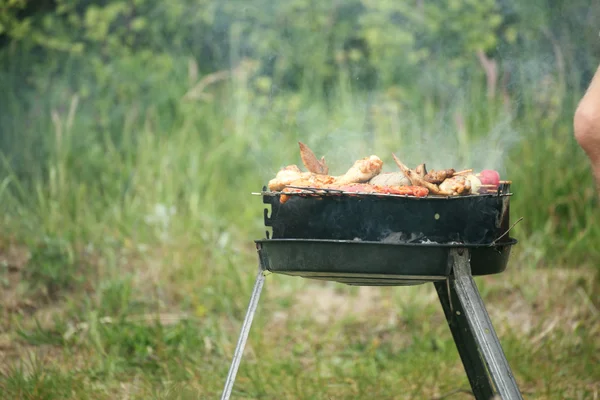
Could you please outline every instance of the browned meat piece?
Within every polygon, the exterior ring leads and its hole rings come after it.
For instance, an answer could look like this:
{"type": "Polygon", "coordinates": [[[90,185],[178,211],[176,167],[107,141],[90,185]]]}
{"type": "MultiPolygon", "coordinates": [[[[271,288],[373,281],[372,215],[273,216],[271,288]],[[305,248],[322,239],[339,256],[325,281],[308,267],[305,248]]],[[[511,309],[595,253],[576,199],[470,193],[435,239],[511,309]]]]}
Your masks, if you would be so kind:
{"type": "Polygon", "coordinates": [[[329,170],[324,158],[323,156],[319,161],[310,148],[301,142],[298,142],[300,149],[300,153],[302,161],[307,170],[313,173],[323,175],[327,175],[329,170]]]}
{"type": "Polygon", "coordinates": [[[451,193],[451,195],[456,195],[471,194],[471,181],[464,176],[459,175],[447,179],[438,186],[442,191],[451,193]]]}
{"type": "Polygon", "coordinates": [[[280,191],[289,186],[318,187],[321,185],[332,184],[340,185],[356,183],[363,183],[367,182],[379,173],[381,170],[383,163],[377,156],[371,156],[356,161],[350,169],[343,175],[337,177],[309,172],[303,172],[295,165],[288,166],[282,169],[277,173],[276,177],[269,181],[268,188],[272,191],[280,191]]]}
{"type": "Polygon", "coordinates": [[[356,161],[350,169],[343,175],[336,178],[335,183],[339,185],[353,183],[363,183],[368,181],[380,173],[383,165],[382,159],[374,155],[369,156],[356,161]]]}
{"type": "Polygon", "coordinates": [[[426,164],[421,164],[417,166],[414,171],[415,171],[417,175],[421,178],[424,178],[427,174],[426,164]]]}
{"type": "Polygon", "coordinates": [[[268,188],[272,191],[279,191],[292,182],[301,179],[311,176],[311,172],[303,172],[295,165],[291,165],[283,168],[276,174],[275,178],[271,179],[268,184],[268,188]]]}
{"type": "Polygon", "coordinates": [[[302,177],[303,178],[290,182],[287,186],[303,187],[318,188],[323,188],[336,182],[334,177],[327,175],[310,174],[310,175],[302,177]]]}
{"type": "Polygon", "coordinates": [[[454,175],[455,171],[454,169],[447,169],[443,170],[431,170],[422,178],[426,181],[430,183],[436,184],[440,184],[441,183],[446,179],[451,177],[454,175]]]}
{"type": "Polygon", "coordinates": [[[429,191],[427,188],[418,186],[385,186],[381,187],[377,187],[377,193],[385,193],[401,195],[408,195],[418,197],[424,197],[428,195],[429,191]]]}
{"type": "Polygon", "coordinates": [[[333,182],[334,182],[335,178],[327,175],[321,175],[308,173],[308,175],[297,180],[293,181],[286,185],[286,187],[281,189],[282,194],[280,197],[280,203],[282,204],[288,201],[290,196],[284,193],[301,192],[307,189],[302,189],[300,188],[317,189],[325,189],[331,187],[333,182]]]}
{"type": "Polygon", "coordinates": [[[417,186],[421,186],[427,188],[431,193],[439,195],[451,195],[451,193],[443,190],[436,185],[428,182],[423,179],[414,171],[410,169],[405,165],[392,153],[394,159],[396,163],[404,174],[406,175],[413,185],[417,186]]]}

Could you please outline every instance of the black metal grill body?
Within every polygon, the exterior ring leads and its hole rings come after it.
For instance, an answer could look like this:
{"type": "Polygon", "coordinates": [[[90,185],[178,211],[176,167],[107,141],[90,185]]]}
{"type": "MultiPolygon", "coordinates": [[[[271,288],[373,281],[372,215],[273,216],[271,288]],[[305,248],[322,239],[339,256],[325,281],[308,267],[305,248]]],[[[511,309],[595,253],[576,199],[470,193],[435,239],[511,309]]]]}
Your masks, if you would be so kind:
{"type": "Polygon", "coordinates": [[[281,239],[363,240],[364,241],[397,243],[426,241],[439,243],[490,244],[508,230],[510,214],[508,184],[501,186],[497,194],[492,194],[446,197],[433,197],[429,196],[424,198],[367,194],[363,195],[338,195],[331,193],[321,196],[306,196],[292,195],[283,205],[280,201],[281,194],[263,194],[263,203],[271,205],[271,215],[265,208],[265,225],[272,228],[272,239],[281,239]]]}

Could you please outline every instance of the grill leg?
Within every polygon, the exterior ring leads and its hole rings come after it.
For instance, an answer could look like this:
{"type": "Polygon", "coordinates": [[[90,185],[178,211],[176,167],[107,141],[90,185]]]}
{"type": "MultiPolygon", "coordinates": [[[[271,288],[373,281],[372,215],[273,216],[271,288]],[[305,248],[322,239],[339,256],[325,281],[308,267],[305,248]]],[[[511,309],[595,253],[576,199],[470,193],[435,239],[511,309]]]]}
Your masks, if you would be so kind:
{"type": "Polygon", "coordinates": [[[483,302],[481,298],[471,273],[468,249],[453,249],[450,255],[453,269],[453,274],[448,281],[434,283],[448,323],[476,399],[481,400],[490,400],[497,393],[502,400],[523,399],[483,302]]]}
{"type": "Polygon", "coordinates": [[[250,300],[246,315],[241,330],[237,345],[234,354],[231,366],[227,377],[222,395],[220,400],[228,400],[231,394],[237,373],[251,326],[258,304],[265,279],[264,277],[262,268],[259,268],[254,287],[250,300]]]}

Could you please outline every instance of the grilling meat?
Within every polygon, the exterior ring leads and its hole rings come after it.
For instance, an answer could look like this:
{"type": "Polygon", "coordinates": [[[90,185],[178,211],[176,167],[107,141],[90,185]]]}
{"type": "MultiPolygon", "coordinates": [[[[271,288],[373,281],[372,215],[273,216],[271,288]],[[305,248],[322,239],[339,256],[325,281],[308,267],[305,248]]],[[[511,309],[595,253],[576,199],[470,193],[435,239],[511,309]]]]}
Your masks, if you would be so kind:
{"type": "Polygon", "coordinates": [[[301,159],[308,172],[304,172],[296,165],[290,165],[283,168],[279,171],[273,179],[269,181],[268,186],[269,190],[274,191],[281,191],[281,190],[295,181],[306,179],[317,179],[312,175],[320,175],[328,177],[328,167],[323,156],[319,161],[310,148],[299,141],[301,159]]]}
{"type": "Polygon", "coordinates": [[[413,186],[419,186],[427,188],[431,193],[441,195],[450,195],[450,193],[442,191],[437,185],[428,182],[419,176],[417,172],[410,169],[405,165],[393,154],[392,154],[395,161],[401,170],[408,178],[413,186]]]}
{"type": "MultiPolygon", "coordinates": [[[[438,171],[432,171],[428,174],[426,173],[425,177],[421,177],[419,173],[410,169],[405,165],[393,154],[393,158],[403,173],[407,175],[412,184],[412,185],[426,187],[432,194],[450,196],[463,195],[472,193],[471,189],[471,180],[462,175],[454,175],[447,177],[445,176],[456,173],[453,169],[438,171]],[[429,181],[439,182],[439,185],[429,181]],[[440,178],[445,178],[441,181],[440,183],[440,178]],[[428,175],[430,179],[427,179],[428,175]]],[[[423,167],[420,172],[424,171],[423,167]]]]}
{"type": "Polygon", "coordinates": [[[403,172],[399,171],[398,172],[384,173],[379,174],[372,178],[369,182],[371,184],[381,186],[410,186],[411,182],[403,172]]]}
{"type": "Polygon", "coordinates": [[[357,160],[343,175],[337,176],[328,175],[329,169],[324,158],[318,160],[313,152],[303,142],[298,142],[302,161],[308,172],[304,172],[296,165],[290,165],[281,169],[268,185],[269,190],[282,192],[280,199],[281,203],[285,203],[290,197],[287,193],[299,192],[303,195],[318,194],[322,188],[331,192],[385,194],[408,195],[418,197],[423,197],[429,195],[454,196],[465,195],[473,193],[487,193],[490,187],[497,188],[499,180],[498,173],[485,175],[483,170],[481,174],[473,174],[471,169],[456,172],[454,168],[428,171],[424,163],[417,166],[414,170],[409,168],[397,158],[395,154],[391,154],[401,171],[382,174],[383,161],[378,157],[374,155],[357,160]],[[487,180],[494,181],[488,185],[487,180]]]}
{"type": "Polygon", "coordinates": [[[320,187],[323,185],[331,184],[335,182],[335,177],[327,175],[320,175],[307,172],[301,172],[298,174],[287,173],[285,169],[280,171],[276,177],[270,181],[268,186],[271,191],[282,191],[286,186],[320,187]]]}
{"type": "Polygon", "coordinates": [[[425,178],[425,177],[427,174],[426,165],[424,164],[419,164],[415,169],[415,171],[419,178],[425,178]]]}
{"type": "Polygon", "coordinates": [[[429,183],[438,184],[438,185],[448,178],[452,177],[456,171],[453,169],[447,169],[443,170],[431,170],[422,178],[429,183]]]}
{"type": "Polygon", "coordinates": [[[286,186],[293,182],[302,179],[311,177],[311,172],[303,172],[299,169],[297,165],[291,165],[283,168],[276,174],[275,178],[271,179],[268,184],[268,188],[272,191],[280,191],[286,186]]]}
{"type": "Polygon", "coordinates": [[[322,157],[319,161],[310,148],[301,142],[297,142],[299,143],[300,151],[301,158],[304,165],[308,171],[317,174],[323,175],[327,175],[329,170],[324,157],[322,157]]]}
{"type": "Polygon", "coordinates": [[[466,176],[458,175],[444,180],[439,186],[440,190],[451,195],[456,195],[467,194],[471,193],[471,181],[466,178],[466,176]]]}
{"type": "Polygon", "coordinates": [[[336,184],[340,185],[352,183],[362,183],[367,182],[375,176],[379,174],[381,171],[383,164],[382,160],[378,157],[374,155],[369,156],[356,161],[350,169],[342,176],[336,177],[335,182],[336,184]]]}
{"type": "Polygon", "coordinates": [[[295,165],[291,165],[284,168],[279,171],[274,179],[270,180],[268,186],[269,190],[274,191],[281,191],[287,186],[320,187],[323,185],[332,184],[337,186],[358,183],[363,183],[367,182],[379,173],[381,170],[383,163],[377,156],[370,156],[356,161],[350,169],[343,175],[337,177],[309,172],[303,172],[295,165]]]}
{"type": "Polygon", "coordinates": [[[303,187],[316,188],[324,188],[329,186],[335,184],[335,177],[325,175],[312,174],[293,181],[285,186],[303,187]]]}
{"type": "Polygon", "coordinates": [[[379,194],[377,193],[384,194],[409,195],[419,197],[423,197],[428,194],[428,190],[425,188],[417,186],[384,186],[369,184],[349,184],[351,185],[334,186],[334,188],[347,192],[368,193],[379,194]]]}
{"type": "Polygon", "coordinates": [[[400,195],[408,195],[418,197],[425,197],[429,194],[429,190],[427,188],[416,186],[385,186],[381,187],[378,187],[376,193],[382,192],[383,193],[393,194],[400,195]]]}
{"type": "Polygon", "coordinates": [[[343,185],[335,184],[326,184],[320,185],[312,183],[304,188],[300,188],[301,184],[295,185],[299,187],[287,187],[282,190],[282,194],[280,197],[280,203],[283,204],[288,201],[291,196],[290,196],[285,193],[300,193],[304,192],[308,195],[310,195],[312,191],[318,195],[319,189],[332,190],[348,193],[388,194],[412,196],[417,197],[423,197],[427,196],[429,192],[427,188],[416,186],[384,186],[362,183],[358,183],[343,185]]]}

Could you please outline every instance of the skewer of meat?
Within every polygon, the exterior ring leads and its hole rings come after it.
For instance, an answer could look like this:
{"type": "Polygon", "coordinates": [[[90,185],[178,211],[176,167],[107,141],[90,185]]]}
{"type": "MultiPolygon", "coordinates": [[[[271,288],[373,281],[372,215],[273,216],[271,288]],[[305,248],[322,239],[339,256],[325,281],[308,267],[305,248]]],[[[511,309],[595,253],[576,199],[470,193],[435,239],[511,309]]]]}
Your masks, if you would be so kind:
{"type": "Polygon", "coordinates": [[[469,174],[473,172],[473,169],[466,169],[461,171],[455,172],[454,171],[453,175],[462,175],[469,174]]]}

